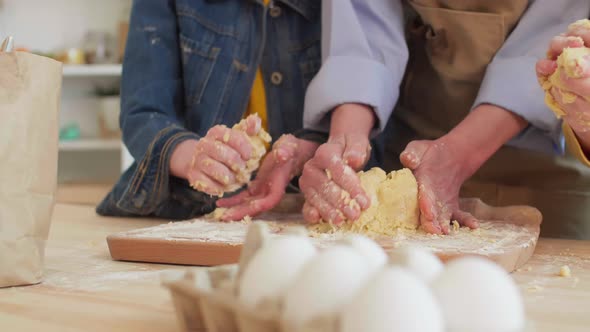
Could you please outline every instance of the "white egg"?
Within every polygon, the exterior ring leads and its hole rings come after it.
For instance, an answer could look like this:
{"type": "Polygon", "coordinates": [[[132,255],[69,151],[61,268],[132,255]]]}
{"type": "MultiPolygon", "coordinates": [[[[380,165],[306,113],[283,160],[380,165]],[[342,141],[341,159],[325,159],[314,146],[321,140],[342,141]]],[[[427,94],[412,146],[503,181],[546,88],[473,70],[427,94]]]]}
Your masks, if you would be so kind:
{"type": "Polygon", "coordinates": [[[449,329],[455,331],[492,331],[496,332],[511,331],[516,331],[523,328],[525,324],[524,307],[519,290],[509,274],[496,264],[486,259],[477,257],[465,257],[451,261],[436,280],[432,283],[432,287],[441,307],[449,329]]]}
{"type": "Polygon", "coordinates": [[[444,266],[438,257],[426,249],[419,247],[402,247],[395,250],[389,254],[391,264],[399,265],[407,269],[413,273],[426,283],[432,282],[441,272],[444,266]]]}
{"type": "Polygon", "coordinates": [[[365,286],[343,310],[340,317],[341,323],[341,332],[390,332],[394,331],[413,332],[441,332],[445,329],[441,311],[433,294],[426,284],[410,272],[400,267],[391,266],[383,270],[365,286]]]}
{"type": "Polygon", "coordinates": [[[367,237],[360,235],[353,235],[346,238],[344,242],[350,246],[365,258],[366,261],[372,271],[375,272],[381,268],[386,264],[387,260],[387,256],[381,246],[379,246],[376,242],[372,240],[367,237]]]}
{"type": "Polygon", "coordinates": [[[280,300],[283,296],[290,285],[295,279],[304,265],[316,254],[316,250],[314,246],[307,237],[295,236],[285,236],[268,240],[254,255],[246,267],[239,283],[239,299],[246,305],[250,307],[255,307],[260,304],[262,300],[280,300]]]}
{"type": "Polygon", "coordinates": [[[316,318],[337,313],[356,293],[366,282],[371,276],[370,270],[363,256],[350,247],[337,245],[324,250],[317,255],[306,265],[285,296],[283,316],[283,320],[292,328],[299,328],[316,318]]]}

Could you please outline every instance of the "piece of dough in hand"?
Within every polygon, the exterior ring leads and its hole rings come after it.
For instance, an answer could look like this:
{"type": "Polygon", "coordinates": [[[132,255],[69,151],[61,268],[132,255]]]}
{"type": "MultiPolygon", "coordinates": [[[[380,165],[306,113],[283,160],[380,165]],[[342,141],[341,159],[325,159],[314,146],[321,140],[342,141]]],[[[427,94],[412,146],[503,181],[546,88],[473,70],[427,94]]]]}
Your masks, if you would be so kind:
{"type": "Polygon", "coordinates": [[[380,168],[373,168],[368,171],[358,173],[363,188],[371,200],[371,206],[366,210],[362,212],[360,218],[354,222],[349,221],[341,226],[335,226],[324,222],[311,226],[313,230],[324,233],[328,232],[341,231],[375,235],[395,235],[398,229],[416,230],[419,226],[418,188],[416,179],[410,170],[405,168],[388,174],[380,168]]]}
{"type": "MultiPolygon", "coordinates": [[[[253,172],[255,172],[260,166],[261,161],[267,151],[267,146],[271,141],[271,137],[264,128],[259,128],[256,134],[252,136],[246,135],[252,148],[252,152],[249,160],[246,161],[246,167],[239,170],[236,174],[236,182],[226,185],[223,190],[223,193],[230,193],[235,191],[247,184],[250,180],[253,172]]],[[[246,133],[247,119],[251,117],[259,117],[256,113],[242,120],[237,124],[231,128],[246,133]]],[[[192,183],[193,188],[200,191],[204,191],[203,185],[199,182],[192,183]]],[[[229,141],[229,135],[223,138],[225,142],[229,141]]]]}
{"type": "MultiPolygon", "coordinates": [[[[567,113],[563,110],[550,92],[553,87],[559,88],[562,101],[567,104],[575,102],[577,95],[568,90],[565,85],[562,78],[564,77],[576,79],[582,77],[586,69],[584,65],[585,63],[584,58],[590,55],[590,48],[585,47],[573,48],[564,48],[557,60],[557,68],[554,73],[547,78],[541,79],[541,85],[545,93],[545,102],[549,108],[553,111],[558,118],[564,117],[567,113]]],[[[582,27],[590,28],[590,20],[584,19],[571,24],[569,28],[570,31],[582,27]]],[[[582,37],[574,37],[579,39],[583,43],[582,37]]],[[[588,99],[588,95],[583,97],[588,99]]]]}
{"type": "MultiPolygon", "coordinates": [[[[237,179],[238,183],[227,185],[224,192],[232,192],[239,189],[250,181],[253,172],[255,172],[260,166],[261,161],[267,151],[267,146],[271,141],[271,136],[266,132],[264,128],[260,128],[255,136],[247,136],[252,148],[251,158],[246,163],[246,167],[237,173],[237,179]]],[[[254,114],[234,125],[233,129],[242,130],[240,131],[246,132],[246,122],[249,117],[258,117],[258,115],[254,114]]]]}

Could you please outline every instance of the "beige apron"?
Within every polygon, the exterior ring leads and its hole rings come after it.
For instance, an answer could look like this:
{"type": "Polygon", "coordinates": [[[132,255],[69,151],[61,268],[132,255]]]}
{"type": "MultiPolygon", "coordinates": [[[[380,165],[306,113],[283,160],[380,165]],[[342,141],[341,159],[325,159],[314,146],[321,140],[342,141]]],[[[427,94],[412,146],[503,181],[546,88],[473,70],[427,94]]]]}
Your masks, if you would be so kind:
{"type": "MultiPolygon", "coordinates": [[[[410,57],[402,88],[399,104],[388,126],[385,168],[396,169],[401,167],[398,156],[412,139],[435,139],[447,133],[467,115],[476,97],[487,66],[512,30],[527,7],[528,0],[409,0],[407,8],[409,13],[408,42],[410,57]]],[[[542,235],[554,237],[590,238],[590,171],[570,157],[559,157],[504,146],[463,186],[461,196],[480,197],[491,205],[504,205],[525,204],[537,207],[543,214],[542,235]]]]}

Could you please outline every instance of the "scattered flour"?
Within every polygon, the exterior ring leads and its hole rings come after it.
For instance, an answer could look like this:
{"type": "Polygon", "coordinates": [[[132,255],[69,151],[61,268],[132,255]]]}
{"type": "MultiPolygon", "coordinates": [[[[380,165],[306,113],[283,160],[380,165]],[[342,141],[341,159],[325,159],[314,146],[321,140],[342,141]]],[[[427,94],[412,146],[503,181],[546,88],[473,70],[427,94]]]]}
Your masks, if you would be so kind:
{"type": "MultiPolygon", "coordinates": [[[[474,230],[464,227],[459,228],[450,235],[443,236],[428,234],[420,230],[399,229],[391,236],[373,235],[374,239],[387,250],[408,245],[418,245],[426,247],[435,252],[489,255],[497,254],[523,247],[536,246],[537,230],[533,227],[526,227],[503,223],[482,221],[479,228],[474,230]]],[[[205,218],[201,218],[190,221],[170,223],[154,227],[127,232],[121,235],[130,237],[146,239],[162,239],[173,241],[222,242],[232,245],[239,245],[243,243],[248,226],[251,222],[262,221],[268,223],[272,232],[278,235],[290,226],[304,224],[301,214],[288,214],[268,213],[254,220],[230,223],[223,223],[205,218]]],[[[311,230],[310,235],[318,247],[325,247],[351,234],[346,232],[322,233],[311,230]]]]}

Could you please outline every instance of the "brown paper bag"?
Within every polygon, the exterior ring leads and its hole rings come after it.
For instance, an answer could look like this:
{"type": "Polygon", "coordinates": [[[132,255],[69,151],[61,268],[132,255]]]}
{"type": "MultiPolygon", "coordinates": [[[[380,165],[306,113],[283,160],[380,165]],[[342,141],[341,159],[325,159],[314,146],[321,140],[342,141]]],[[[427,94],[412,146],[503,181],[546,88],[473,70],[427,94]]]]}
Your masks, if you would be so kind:
{"type": "Polygon", "coordinates": [[[27,53],[15,52],[0,52],[0,287],[33,284],[42,280],[44,252],[52,215],[57,178],[58,136],[58,117],[60,105],[62,70],[61,63],[47,58],[27,53]]]}

